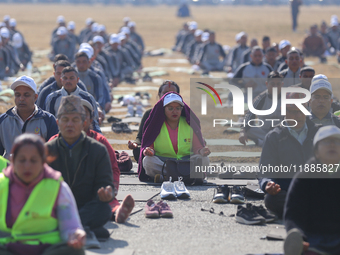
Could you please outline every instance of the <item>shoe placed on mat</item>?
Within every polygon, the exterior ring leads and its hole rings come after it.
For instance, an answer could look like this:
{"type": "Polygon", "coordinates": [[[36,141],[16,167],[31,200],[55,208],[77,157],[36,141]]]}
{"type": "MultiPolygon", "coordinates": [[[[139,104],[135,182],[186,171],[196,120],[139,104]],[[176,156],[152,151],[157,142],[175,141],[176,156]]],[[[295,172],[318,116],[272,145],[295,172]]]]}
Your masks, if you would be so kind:
{"type": "Polygon", "coordinates": [[[216,187],[216,193],[213,198],[213,202],[216,203],[228,203],[229,201],[228,196],[229,198],[229,187],[225,185],[220,185],[216,187]]]}
{"type": "Polygon", "coordinates": [[[238,223],[250,225],[260,224],[264,224],[265,223],[265,219],[255,211],[250,203],[247,203],[245,207],[241,205],[238,205],[237,210],[236,216],[236,220],[238,223]]]}
{"type": "Polygon", "coordinates": [[[84,248],[87,249],[92,249],[96,248],[100,249],[101,248],[100,244],[95,235],[88,227],[85,228],[86,234],[86,242],[84,248]]]}
{"type": "Polygon", "coordinates": [[[126,117],[133,117],[134,115],[134,109],[133,105],[128,105],[127,110],[128,108],[128,114],[127,112],[126,117]]]}
{"type": "Polygon", "coordinates": [[[132,133],[132,130],[129,128],[127,123],[120,123],[122,130],[122,132],[127,133],[132,133]]]}
{"type": "Polygon", "coordinates": [[[170,180],[168,181],[163,182],[162,186],[161,187],[161,191],[160,195],[162,199],[176,199],[176,194],[174,186],[174,183],[172,182],[171,181],[172,178],[170,176],[170,180]]]}
{"type": "Polygon", "coordinates": [[[284,254],[287,255],[298,255],[302,254],[303,248],[303,240],[302,235],[298,229],[294,228],[290,230],[289,230],[287,234],[287,236],[284,242],[284,254]]]}
{"type": "Polygon", "coordinates": [[[145,217],[148,218],[159,218],[160,216],[159,209],[160,209],[158,204],[155,204],[153,200],[149,200],[146,205],[145,208],[145,217]]]}
{"type": "Polygon", "coordinates": [[[160,207],[159,208],[160,217],[167,218],[172,218],[173,216],[173,214],[169,206],[166,202],[162,201],[161,201],[156,204],[160,207]]]}
{"type": "Polygon", "coordinates": [[[160,174],[156,174],[154,178],[154,183],[162,183],[164,181],[164,177],[160,174]]]}
{"type": "Polygon", "coordinates": [[[183,183],[181,178],[179,178],[179,180],[174,182],[174,186],[177,198],[183,198],[181,199],[189,198],[190,196],[190,194],[187,189],[184,183],[183,183]]]}
{"type": "Polygon", "coordinates": [[[121,123],[113,123],[111,127],[112,131],[116,133],[121,133],[123,130],[121,126],[121,123]]]}
{"type": "Polygon", "coordinates": [[[265,219],[266,223],[275,221],[277,218],[275,214],[271,213],[261,205],[259,206],[252,205],[253,209],[254,210],[265,219]]]}
{"type": "Polygon", "coordinates": [[[241,204],[245,203],[245,199],[243,193],[243,192],[240,186],[236,186],[236,185],[232,187],[230,197],[230,203],[237,204],[241,204]]]}
{"type": "Polygon", "coordinates": [[[122,119],[111,116],[107,119],[108,123],[121,122],[122,120],[122,119]]]}
{"type": "Polygon", "coordinates": [[[122,203],[116,212],[116,216],[115,221],[118,223],[123,223],[126,221],[134,207],[135,203],[134,200],[131,195],[127,195],[124,199],[122,203]]]}

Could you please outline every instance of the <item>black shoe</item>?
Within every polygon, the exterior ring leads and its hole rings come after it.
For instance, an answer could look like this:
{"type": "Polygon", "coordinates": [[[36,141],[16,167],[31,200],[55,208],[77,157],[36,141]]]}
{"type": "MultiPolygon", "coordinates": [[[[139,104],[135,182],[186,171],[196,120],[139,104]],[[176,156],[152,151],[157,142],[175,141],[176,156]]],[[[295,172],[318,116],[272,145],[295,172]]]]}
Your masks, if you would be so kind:
{"type": "Polygon", "coordinates": [[[253,209],[254,210],[265,219],[266,223],[275,221],[277,218],[277,216],[272,213],[271,213],[262,206],[263,205],[258,206],[252,205],[253,209]]]}
{"type": "Polygon", "coordinates": [[[241,205],[238,205],[237,210],[236,216],[236,220],[238,223],[250,225],[260,224],[264,224],[265,222],[265,218],[264,218],[255,211],[250,203],[247,203],[245,207],[241,205]]]}
{"type": "Polygon", "coordinates": [[[111,116],[111,118],[110,116],[107,120],[109,123],[120,122],[122,121],[122,119],[111,116]]]}
{"type": "Polygon", "coordinates": [[[113,123],[111,127],[112,131],[118,134],[119,132],[120,134],[123,130],[121,124],[123,123],[113,123]]]}
{"type": "Polygon", "coordinates": [[[202,75],[209,75],[209,71],[204,71],[203,70],[202,75]]]}
{"type": "Polygon", "coordinates": [[[127,123],[120,123],[120,124],[122,131],[122,132],[127,133],[132,133],[132,130],[129,128],[127,123]]]}
{"type": "Polygon", "coordinates": [[[240,186],[236,186],[236,185],[232,187],[230,197],[230,203],[237,204],[241,204],[245,203],[245,199],[243,193],[243,192],[240,186]]]}
{"type": "Polygon", "coordinates": [[[224,185],[220,185],[216,187],[216,193],[213,198],[213,202],[216,203],[228,203],[229,201],[228,197],[229,195],[229,187],[224,185]]]}
{"type": "Polygon", "coordinates": [[[258,184],[253,184],[251,183],[246,185],[244,189],[245,193],[245,195],[251,197],[255,198],[264,199],[264,197],[265,193],[261,190],[258,184]]]}

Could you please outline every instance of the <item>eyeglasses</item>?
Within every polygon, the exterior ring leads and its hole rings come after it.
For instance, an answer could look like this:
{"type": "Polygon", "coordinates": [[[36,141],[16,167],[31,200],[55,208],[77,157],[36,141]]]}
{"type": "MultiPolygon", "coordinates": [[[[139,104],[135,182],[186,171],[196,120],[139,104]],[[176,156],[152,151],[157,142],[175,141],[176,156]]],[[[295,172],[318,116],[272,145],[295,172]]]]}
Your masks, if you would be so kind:
{"type": "Polygon", "coordinates": [[[173,111],[175,109],[176,111],[180,111],[184,108],[182,106],[174,107],[170,106],[166,106],[166,109],[169,111],[173,111]]]}

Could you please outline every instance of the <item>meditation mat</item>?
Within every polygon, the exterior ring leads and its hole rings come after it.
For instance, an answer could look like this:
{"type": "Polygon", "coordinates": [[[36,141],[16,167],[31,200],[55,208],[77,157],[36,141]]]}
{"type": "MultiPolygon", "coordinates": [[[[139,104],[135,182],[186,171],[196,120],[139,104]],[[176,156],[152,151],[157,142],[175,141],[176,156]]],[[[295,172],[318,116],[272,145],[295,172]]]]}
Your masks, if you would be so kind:
{"type": "Polygon", "coordinates": [[[108,139],[109,143],[112,144],[126,144],[127,145],[128,144],[128,140],[120,140],[112,139],[108,139]]]}
{"type": "MultiPolygon", "coordinates": [[[[155,86],[137,86],[135,87],[116,87],[111,90],[114,91],[146,91],[153,90],[158,91],[159,87],[155,86]]],[[[115,98],[116,98],[116,97],[115,93],[113,93],[115,98]]]]}
{"type": "Polygon", "coordinates": [[[128,108],[127,110],[127,107],[120,107],[122,108],[118,108],[110,109],[109,113],[126,112],[127,112],[128,108]]]}
{"type": "MultiPolygon", "coordinates": [[[[207,143],[208,147],[210,145],[238,145],[245,146],[238,141],[239,140],[229,139],[205,139],[207,143]]],[[[250,145],[255,145],[254,141],[248,140],[247,146],[250,145]]]]}
{"type": "Polygon", "coordinates": [[[52,71],[53,69],[54,68],[50,65],[44,65],[40,67],[38,67],[39,72],[40,71],[41,72],[52,71]]]}
{"type": "Polygon", "coordinates": [[[6,89],[1,91],[0,92],[0,96],[13,97],[14,95],[14,91],[11,89],[6,89]]]}
{"type": "Polygon", "coordinates": [[[261,157],[261,152],[256,152],[238,151],[229,151],[225,152],[213,152],[209,155],[209,159],[211,157],[231,157],[235,158],[240,157],[261,157]]]}
{"type": "Polygon", "coordinates": [[[222,132],[225,133],[230,133],[228,134],[236,133],[240,133],[241,129],[242,128],[234,127],[230,127],[228,128],[222,132]]]}
{"type": "Polygon", "coordinates": [[[0,100],[6,102],[6,103],[10,101],[11,99],[11,97],[4,96],[0,96],[0,100]]]}
{"type": "Polygon", "coordinates": [[[113,240],[109,239],[109,240],[105,242],[101,242],[101,249],[87,249],[85,253],[87,255],[109,254],[112,255],[132,255],[134,254],[134,250],[133,249],[123,248],[117,248],[113,249],[113,247],[117,247],[115,245],[115,240],[113,240]]]}
{"type": "Polygon", "coordinates": [[[286,231],[282,225],[282,228],[275,228],[271,229],[267,235],[266,234],[266,239],[269,240],[274,240],[281,241],[279,240],[283,241],[286,237],[287,236],[286,231]]]}
{"type": "Polygon", "coordinates": [[[160,58],[162,59],[158,59],[158,63],[163,64],[187,64],[189,63],[187,59],[164,59],[160,58]]]}
{"type": "Polygon", "coordinates": [[[149,75],[150,77],[154,77],[159,76],[169,75],[169,73],[165,71],[153,71],[155,72],[150,72],[149,75]]]}
{"type": "Polygon", "coordinates": [[[119,191],[117,197],[116,197],[118,201],[122,201],[126,196],[130,194],[136,202],[145,202],[153,198],[158,195],[159,195],[160,191],[160,190],[158,191],[119,191]]]}
{"type": "Polygon", "coordinates": [[[143,182],[139,181],[138,176],[136,177],[128,177],[120,178],[120,185],[147,185],[156,186],[160,186],[163,184],[161,183],[147,182],[143,182]]]}
{"type": "Polygon", "coordinates": [[[123,121],[121,122],[126,123],[140,123],[141,121],[141,117],[128,117],[121,120],[123,121]]]}
{"type": "Polygon", "coordinates": [[[251,179],[209,179],[208,177],[207,183],[203,184],[207,186],[225,185],[231,186],[236,185],[243,186],[247,186],[248,183],[252,183],[257,184],[258,182],[257,180],[251,179]]]}

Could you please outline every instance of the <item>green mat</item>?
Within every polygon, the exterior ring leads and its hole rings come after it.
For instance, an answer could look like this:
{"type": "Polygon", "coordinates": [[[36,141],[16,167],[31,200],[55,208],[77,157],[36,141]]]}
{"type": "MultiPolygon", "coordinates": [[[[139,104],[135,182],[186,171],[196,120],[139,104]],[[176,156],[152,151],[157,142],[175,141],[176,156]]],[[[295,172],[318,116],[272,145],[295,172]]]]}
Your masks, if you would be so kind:
{"type": "Polygon", "coordinates": [[[7,89],[3,90],[0,92],[0,96],[13,97],[14,95],[14,91],[11,89],[7,89]]]}

